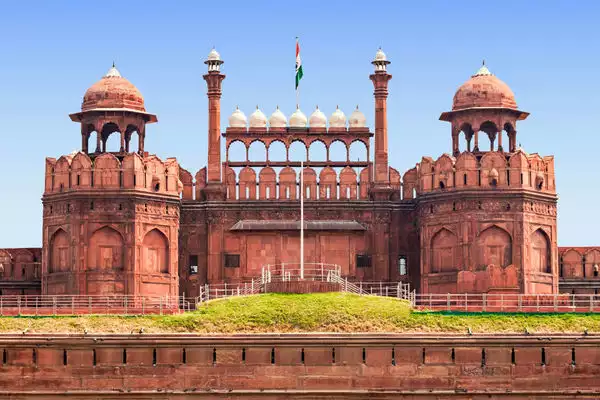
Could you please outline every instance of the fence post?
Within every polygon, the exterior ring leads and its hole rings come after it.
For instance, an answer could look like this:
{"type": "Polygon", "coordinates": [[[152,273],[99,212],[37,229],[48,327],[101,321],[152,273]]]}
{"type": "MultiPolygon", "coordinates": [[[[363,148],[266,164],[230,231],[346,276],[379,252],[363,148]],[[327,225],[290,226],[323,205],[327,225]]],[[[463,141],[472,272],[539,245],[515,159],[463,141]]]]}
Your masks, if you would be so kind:
{"type": "MultiPolygon", "coordinates": [[[[38,313],[38,303],[39,297],[36,296],[35,309],[36,307],[36,314],[35,314],[37,317],[38,313]]],[[[1,314],[1,304],[0,305],[0,316],[1,314]]],[[[1,303],[1,299],[0,298],[0,303],[1,303]]]]}
{"type": "Polygon", "coordinates": [[[209,285],[207,284],[205,284],[205,288],[206,300],[207,302],[210,298],[209,285]]]}
{"type": "Polygon", "coordinates": [[[344,291],[347,292],[348,288],[348,281],[346,276],[345,281],[345,287],[344,291]]]}
{"type": "Polygon", "coordinates": [[[431,310],[432,306],[432,294],[430,291],[429,298],[429,307],[431,310]]]}
{"type": "Polygon", "coordinates": [[[468,309],[468,295],[469,294],[465,293],[465,311],[469,310],[468,309]]]}
{"type": "Polygon", "coordinates": [[[519,294],[518,297],[518,311],[522,312],[522,294],[519,294]]]}
{"type": "Polygon", "coordinates": [[[254,294],[254,280],[252,277],[251,284],[251,293],[254,294]]]}
{"type": "Polygon", "coordinates": [[[400,298],[400,283],[398,283],[397,286],[397,296],[395,297],[400,298]]]}
{"type": "Polygon", "coordinates": [[[88,314],[91,314],[92,312],[92,301],[91,296],[88,296],[88,314]]]}
{"type": "Polygon", "coordinates": [[[482,298],[482,311],[485,312],[487,307],[487,293],[483,293],[482,298]]]}
{"type": "Polygon", "coordinates": [[[162,296],[160,296],[159,299],[159,310],[161,316],[162,314],[162,296]]]}
{"type": "Polygon", "coordinates": [[[539,313],[540,309],[539,298],[539,294],[537,295],[536,296],[536,309],[539,313]]]}
{"type": "Polygon", "coordinates": [[[572,297],[572,307],[574,311],[576,308],[576,303],[575,296],[577,295],[573,294],[572,297]]]}
{"type": "Polygon", "coordinates": [[[321,281],[323,281],[324,277],[324,267],[322,262],[321,264],[321,281]]]}
{"type": "Polygon", "coordinates": [[[124,298],[124,309],[125,315],[127,315],[128,307],[128,298],[126,295],[124,298]]]}
{"type": "Polygon", "coordinates": [[[450,311],[450,296],[451,296],[449,292],[447,295],[447,311],[450,311]]]}
{"type": "Polygon", "coordinates": [[[282,263],[281,269],[282,281],[286,282],[285,274],[284,263],[282,263]]]}
{"type": "Polygon", "coordinates": [[[74,315],[75,315],[74,304],[74,296],[72,296],[71,307],[72,311],[71,314],[74,315]]]}
{"type": "Polygon", "coordinates": [[[363,292],[362,285],[362,281],[359,282],[360,293],[362,296],[363,292]]]}
{"type": "Polygon", "coordinates": [[[590,312],[594,311],[593,310],[593,295],[590,295],[590,312]]]}
{"type": "Polygon", "coordinates": [[[18,296],[17,299],[18,311],[18,315],[22,314],[21,313],[21,296],[18,296]]]}

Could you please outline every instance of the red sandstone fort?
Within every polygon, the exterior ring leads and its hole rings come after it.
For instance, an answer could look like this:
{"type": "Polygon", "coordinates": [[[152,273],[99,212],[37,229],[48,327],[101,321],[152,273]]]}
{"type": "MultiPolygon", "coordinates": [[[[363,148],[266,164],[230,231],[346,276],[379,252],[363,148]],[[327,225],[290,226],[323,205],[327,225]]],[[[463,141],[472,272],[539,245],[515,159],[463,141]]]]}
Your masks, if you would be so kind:
{"type": "Polygon", "coordinates": [[[213,48],[205,62],[208,103],[208,165],[193,174],[182,168],[174,157],[163,160],[148,152],[143,143],[157,117],[146,110],[142,94],[114,67],[85,93],[80,111],[69,116],[80,125],[81,150],[58,158],[47,158],[43,202],[43,241],[41,249],[0,249],[0,294],[60,294],[195,295],[205,283],[234,283],[260,276],[263,266],[299,262],[300,252],[300,195],[305,197],[305,262],[336,264],[348,280],[407,282],[420,293],[599,293],[600,248],[557,248],[556,195],[553,157],[526,152],[517,146],[517,123],[530,115],[518,108],[513,91],[484,65],[456,90],[451,109],[438,118],[449,123],[450,152],[435,159],[426,156],[403,175],[389,164],[387,100],[391,77],[386,56],[380,49],[372,62],[375,108],[374,130],[370,129],[358,107],[348,117],[337,108],[328,119],[318,108],[308,117],[298,108],[287,118],[278,107],[268,119],[258,107],[248,118],[238,108],[230,115],[227,128],[221,129],[222,59],[213,48]],[[119,148],[107,149],[108,137],[115,134],[121,139],[119,148]],[[363,159],[352,159],[351,154],[354,148],[364,149],[363,159]],[[263,158],[248,157],[252,148],[262,150],[263,158]],[[314,147],[323,148],[324,157],[312,157],[314,147]],[[302,188],[299,177],[302,162],[304,166],[302,188]]]}

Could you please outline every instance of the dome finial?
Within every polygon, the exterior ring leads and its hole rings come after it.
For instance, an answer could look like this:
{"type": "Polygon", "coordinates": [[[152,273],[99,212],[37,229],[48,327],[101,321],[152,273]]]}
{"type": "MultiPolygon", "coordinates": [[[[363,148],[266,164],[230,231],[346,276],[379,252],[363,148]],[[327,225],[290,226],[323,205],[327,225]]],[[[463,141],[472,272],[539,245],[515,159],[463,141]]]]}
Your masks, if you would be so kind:
{"type": "Polygon", "coordinates": [[[480,76],[488,76],[492,75],[492,74],[487,67],[485,63],[485,58],[484,60],[483,58],[482,65],[478,71],[473,75],[473,77],[480,76]]]}

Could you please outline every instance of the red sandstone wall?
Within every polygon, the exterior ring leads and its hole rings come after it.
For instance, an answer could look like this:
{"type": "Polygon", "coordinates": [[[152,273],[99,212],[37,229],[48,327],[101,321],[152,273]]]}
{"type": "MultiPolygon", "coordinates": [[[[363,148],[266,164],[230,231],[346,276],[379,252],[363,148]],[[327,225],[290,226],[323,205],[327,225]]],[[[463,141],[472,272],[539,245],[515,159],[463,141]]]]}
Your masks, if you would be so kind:
{"type": "Polygon", "coordinates": [[[165,392],[192,395],[221,390],[230,397],[245,395],[251,398],[280,398],[286,394],[292,398],[299,390],[315,398],[329,398],[331,394],[370,398],[374,396],[386,398],[459,398],[463,399],[502,398],[591,398],[600,390],[600,340],[596,337],[555,336],[551,338],[518,336],[460,337],[385,335],[312,335],[201,337],[192,335],[136,336],[21,336],[0,336],[0,396],[10,393],[41,394],[70,392],[75,398],[78,392],[133,395],[143,392],[155,398],[165,392]]]}

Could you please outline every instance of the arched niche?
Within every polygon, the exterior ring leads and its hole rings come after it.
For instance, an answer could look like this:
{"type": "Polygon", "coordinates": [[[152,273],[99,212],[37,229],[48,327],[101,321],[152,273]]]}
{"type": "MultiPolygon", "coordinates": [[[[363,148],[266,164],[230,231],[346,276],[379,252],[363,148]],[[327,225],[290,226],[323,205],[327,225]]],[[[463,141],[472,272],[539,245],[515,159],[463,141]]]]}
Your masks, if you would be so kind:
{"type": "Polygon", "coordinates": [[[294,169],[289,167],[285,167],[280,171],[279,176],[279,199],[286,200],[297,200],[297,182],[296,173],[294,169]]]}
{"type": "Polygon", "coordinates": [[[531,235],[531,258],[530,263],[534,272],[552,273],[551,252],[551,246],[550,241],[546,233],[542,229],[538,229],[531,235]]]}
{"type": "Polygon", "coordinates": [[[169,273],[169,243],[167,238],[159,229],[152,229],[144,236],[143,243],[143,255],[141,268],[143,272],[148,274],[169,273]]]}
{"type": "Polygon", "coordinates": [[[237,140],[230,143],[227,150],[227,160],[234,162],[246,161],[247,153],[246,145],[242,141],[237,140]]]}
{"type": "Polygon", "coordinates": [[[109,226],[104,226],[93,233],[89,240],[88,253],[88,264],[87,266],[89,270],[103,270],[107,271],[114,270],[120,270],[124,269],[124,260],[125,250],[123,236],[117,231],[109,226]]]}
{"type": "Polygon", "coordinates": [[[50,255],[49,253],[50,261],[48,267],[48,272],[51,273],[68,271],[70,264],[70,243],[68,234],[62,229],[58,229],[52,236],[50,240],[50,255]]]}
{"type": "Polygon", "coordinates": [[[583,278],[583,272],[582,255],[574,249],[570,249],[562,255],[562,277],[567,278],[583,278]]]}
{"type": "Polygon", "coordinates": [[[430,250],[431,258],[431,272],[446,272],[458,270],[458,241],[456,235],[446,228],[443,228],[432,237],[430,250]]]}
{"type": "Polygon", "coordinates": [[[494,225],[483,230],[478,236],[475,242],[475,249],[474,253],[476,257],[475,266],[481,268],[490,265],[505,267],[512,264],[512,241],[510,236],[506,230],[494,225]]]}

